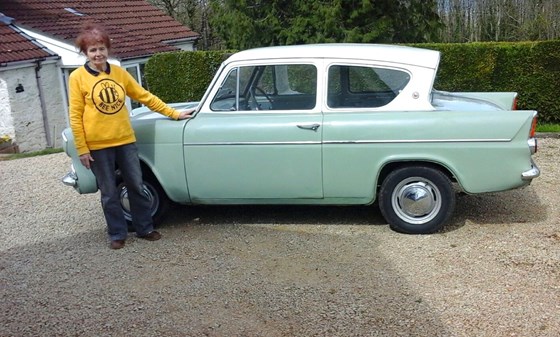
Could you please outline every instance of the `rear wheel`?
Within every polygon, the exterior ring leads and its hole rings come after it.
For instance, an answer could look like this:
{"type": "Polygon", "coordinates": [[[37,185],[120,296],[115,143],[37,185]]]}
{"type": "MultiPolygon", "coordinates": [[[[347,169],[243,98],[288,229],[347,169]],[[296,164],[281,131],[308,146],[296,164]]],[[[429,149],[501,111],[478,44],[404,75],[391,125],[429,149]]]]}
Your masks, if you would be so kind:
{"type": "MultiPolygon", "coordinates": [[[[153,221],[154,221],[154,226],[160,224],[164,217],[166,212],[169,207],[171,202],[157,181],[151,175],[145,176],[144,179],[144,192],[150,200],[150,208],[153,221]]],[[[132,218],[131,214],[127,188],[122,179],[118,179],[117,186],[119,193],[119,201],[130,231],[134,230],[132,223],[132,218]]]]}
{"type": "Polygon", "coordinates": [[[455,193],[450,179],[442,172],[433,168],[421,166],[412,166],[398,169],[390,173],[383,182],[379,194],[379,206],[382,214],[393,230],[404,233],[415,234],[427,234],[436,232],[442,228],[452,215],[455,207],[455,193]]]}

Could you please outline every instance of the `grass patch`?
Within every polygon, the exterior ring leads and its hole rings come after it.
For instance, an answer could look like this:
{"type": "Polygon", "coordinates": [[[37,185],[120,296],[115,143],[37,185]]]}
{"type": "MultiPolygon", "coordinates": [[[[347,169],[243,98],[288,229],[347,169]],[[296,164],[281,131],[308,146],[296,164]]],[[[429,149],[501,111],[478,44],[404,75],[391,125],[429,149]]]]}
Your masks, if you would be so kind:
{"type": "Polygon", "coordinates": [[[50,149],[46,149],[38,151],[23,153],[10,154],[2,156],[0,160],[8,160],[32,157],[51,154],[63,152],[63,148],[48,148],[50,149]]]}
{"type": "Polygon", "coordinates": [[[555,132],[560,133],[560,124],[537,124],[536,132],[555,132]]]}

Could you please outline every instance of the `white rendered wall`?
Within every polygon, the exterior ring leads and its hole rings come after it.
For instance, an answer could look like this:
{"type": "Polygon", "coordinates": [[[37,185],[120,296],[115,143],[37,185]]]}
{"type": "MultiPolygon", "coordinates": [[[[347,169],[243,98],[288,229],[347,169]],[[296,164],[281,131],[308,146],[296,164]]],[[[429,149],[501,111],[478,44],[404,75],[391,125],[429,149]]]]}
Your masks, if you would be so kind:
{"type": "MultiPolygon", "coordinates": [[[[54,53],[60,56],[58,63],[43,64],[39,72],[48,121],[48,130],[52,143],[47,145],[47,141],[35,71],[35,63],[0,69],[0,136],[7,135],[19,146],[20,152],[25,152],[41,150],[51,146],[60,147],[61,142],[60,135],[63,129],[68,126],[68,115],[67,93],[65,88],[67,79],[62,75],[64,69],[70,69],[82,66],[86,61],[86,57],[80,53],[74,45],[54,39],[33,31],[18,26],[18,28],[54,53]],[[24,92],[16,93],[15,89],[18,84],[23,84],[24,92]]],[[[193,50],[193,42],[182,42],[173,45],[183,50],[193,50]]],[[[136,65],[147,59],[137,59],[126,61],[122,66],[136,65]]],[[[110,57],[109,62],[121,66],[121,60],[110,57]]],[[[130,110],[130,100],[127,96],[127,105],[130,110]]]]}
{"type": "Polygon", "coordinates": [[[42,88],[46,114],[49,127],[48,131],[51,139],[51,144],[47,144],[47,139],[37,81],[35,68],[36,64],[23,65],[16,68],[5,69],[0,72],[0,135],[6,134],[10,136],[14,143],[18,145],[20,152],[38,151],[50,147],[60,147],[61,142],[60,133],[67,126],[66,109],[64,104],[60,82],[60,73],[56,62],[42,64],[39,74],[39,80],[42,88]],[[16,87],[21,84],[23,92],[16,92],[16,87]]]}
{"type": "Polygon", "coordinates": [[[170,45],[180,49],[184,51],[193,51],[194,49],[194,43],[191,41],[187,41],[189,42],[175,43],[167,43],[170,45]]]}
{"type": "Polygon", "coordinates": [[[15,132],[13,123],[13,119],[11,113],[11,109],[8,90],[8,85],[6,81],[2,76],[3,74],[0,73],[0,137],[7,136],[14,140],[15,132]]]}

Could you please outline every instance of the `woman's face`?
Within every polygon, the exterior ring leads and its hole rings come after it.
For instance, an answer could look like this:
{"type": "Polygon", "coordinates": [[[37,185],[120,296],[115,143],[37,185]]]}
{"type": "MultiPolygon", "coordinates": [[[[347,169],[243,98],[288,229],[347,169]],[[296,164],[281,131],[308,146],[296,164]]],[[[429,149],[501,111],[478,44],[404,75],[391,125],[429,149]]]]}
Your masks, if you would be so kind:
{"type": "Polygon", "coordinates": [[[108,54],[108,48],[102,43],[94,43],[96,44],[88,45],[86,55],[90,63],[95,67],[102,70],[107,62],[108,54]]]}

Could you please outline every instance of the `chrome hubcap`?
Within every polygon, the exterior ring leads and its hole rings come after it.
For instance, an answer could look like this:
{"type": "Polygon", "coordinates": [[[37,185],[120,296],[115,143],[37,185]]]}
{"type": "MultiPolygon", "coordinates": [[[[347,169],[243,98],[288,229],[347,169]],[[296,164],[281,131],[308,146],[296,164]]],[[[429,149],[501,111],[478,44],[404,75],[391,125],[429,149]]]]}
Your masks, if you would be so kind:
{"type": "MultiPolygon", "coordinates": [[[[126,219],[131,221],[131,212],[130,203],[126,186],[122,185],[120,189],[119,197],[121,206],[123,210],[126,219]]],[[[150,201],[151,216],[153,216],[157,210],[159,201],[152,191],[145,185],[143,191],[150,201]]]]}
{"type": "Polygon", "coordinates": [[[398,216],[405,221],[414,224],[423,224],[428,222],[435,218],[440,211],[442,202],[440,192],[432,182],[424,178],[418,177],[411,177],[404,180],[397,185],[393,191],[391,200],[393,208],[398,216]]]}

